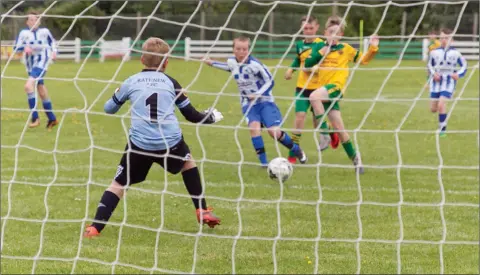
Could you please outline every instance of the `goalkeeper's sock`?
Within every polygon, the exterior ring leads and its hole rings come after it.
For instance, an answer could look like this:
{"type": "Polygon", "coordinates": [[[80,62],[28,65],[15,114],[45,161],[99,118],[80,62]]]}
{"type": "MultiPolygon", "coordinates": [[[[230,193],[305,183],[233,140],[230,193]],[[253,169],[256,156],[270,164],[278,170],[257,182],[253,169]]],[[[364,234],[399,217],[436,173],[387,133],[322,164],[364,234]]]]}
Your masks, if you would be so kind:
{"type": "Polygon", "coordinates": [[[50,99],[46,98],[48,99],[43,99],[43,107],[47,116],[49,121],[55,121],[56,119],[55,115],[54,114],[51,110],[52,110],[52,104],[50,100],[50,99]]]}
{"type": "MultiPolygon", "coordinates": [[[[29,107],[31,110],[35,108],[35,105],[36,101],[34,92],[28,92],[27,95],[29,107]]],[[[38,113],[37,111],[33,111],[31,120],[34,121],[38,119],[38,113]]]]}
{"type": "Polygon", "coordinates": [[[349,140],[341,144],[346,152],[348,157],[353,160],[354,159],[356,155],[356,151],[351,141],[352,140],[349,140]]]}
{"type": "Polygon", "coordinates": [[[259,159],[262,165],[268,165],[266,153],[265,151],[264,144],[262,136],[255,136],[257,137],[252,137],[252,143],[259,159]]]}
{"type": "Polygon", "coordinates": [[[182,175],[185,186],[187,190],[192,198],[193,203],[196,209],[200,209],[200,204],[202,209],[207,209],[206,201],[205,198],[199,198],[202,194],[202,187],[200,175],[197,167],[193,167],[195,168],[192,168],[182,172],[182,175]]]}
{"type": "Polygon", "coordinates": [[[324,119],[323,122],[321,124],[320,123],[322,120],[324,116],[324,114],[320,114],[322,115],[316,115],[315,118],[317,122],[317,123],[320,124],[320,127],[321,132],[319,133],[323,134],[328,135],[328,125],[326,121],[324,119]]]}
{"type": "MultiPolygon", "coordinates": [[[[120,200],[120,199],[117,195],[110,191],[106,190],[103,195],[98,206],[97,211],[95,216],[95,220],[99,221],[108,222],[113,212],[117,206],[120,200]]],[[[93,222],[92,225],[94,227],[99,231],[97,232],[101,232],[105,226],[105,224],[103,223],[97,222],[93,222]]]]}
{"type": "MultiPolygon", "coordinates": [[[[291,139],[295,145],[296,144],[299,145],[301,138],[302,134],[298,134],[292,133],[291,139]]],[[[295,154],[291,149],[289,152],[289,157],[293,157],[297,156],[295,154]]]]}
{"type": "Polygon", "coordinates": [[[444,114],[439,114],[439,127],[441,131],[446,131],[447,125],[445,121],[447,117],[447,114],[443,113],[444,114]]]}

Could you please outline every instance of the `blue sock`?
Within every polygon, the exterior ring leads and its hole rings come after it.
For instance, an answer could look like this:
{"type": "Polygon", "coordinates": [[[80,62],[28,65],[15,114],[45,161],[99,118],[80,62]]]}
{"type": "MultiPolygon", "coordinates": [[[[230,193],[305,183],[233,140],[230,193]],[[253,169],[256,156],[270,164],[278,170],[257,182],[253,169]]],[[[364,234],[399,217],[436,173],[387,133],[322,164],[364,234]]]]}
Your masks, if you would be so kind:
{"type": "MultiPolygon", "coordinates": [[[[34,109],[36,102],[35,95],[32,91],[31,93],[27,93],[28,103],[29,103],[29,107],[31,110],[34,109]]],[[[36,121],[34,120],[38,119],[38,113],[36,110],[32,112],[32,121],[36,121]]]]}
{"type": "Polygon", "coordinates": [[[445,131],[447,125],[445,121],[447,117],[447,114],[439,114],[439,129],[440,127],[441,131],[445,131]]]}
{"type": "Polygon", "coordinates": [[[265,151],[264,144],[263,140],[261,136],[255,136],[257,137],[252,137],[252,143],[259,159],[262,165],[263,164],[268,164],[267,159],[267,157],[265,151]]]}
{"type": "Polygon", "coordinates": [[[56,118],[54,114],[51,110],[52,110],[52,105],[50,100],[49,99],[45,99],[44,101],[43,99],[43,107],[47,116],[49,121],[53,121],[57,119],[56,118]]]}
{"type": "Polygon", "coordinates": [[[300,148],[298,144],[294,143],[290,137],[286,132],[282,132],[282,134],[279,138],[278,141],[283,145],[296,154],[297,153],[299,152],[300,148]]]}

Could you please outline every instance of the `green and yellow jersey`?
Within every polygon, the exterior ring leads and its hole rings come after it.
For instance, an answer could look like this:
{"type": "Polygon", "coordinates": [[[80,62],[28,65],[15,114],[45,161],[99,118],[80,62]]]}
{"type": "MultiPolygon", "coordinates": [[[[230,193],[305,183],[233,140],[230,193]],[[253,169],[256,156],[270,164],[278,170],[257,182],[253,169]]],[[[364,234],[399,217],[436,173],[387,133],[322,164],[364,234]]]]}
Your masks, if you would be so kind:
{"type": "Polygon", "coordinates": [[[374,46],[370,46],[367,52],[364,56],[361,51],[354,48],[347,43],[340,43],[330,47],[330,52],[328,52],[324,59],[325,52],[328,45],[324,42],[318,43],[312,49],[311,55],[305,60],[305,67],[310,68],[318,64],[318,79],[317,83],[321,86],[330,85],[335,85],[337,89],[332,89],[332,92],[339,90],[344,92],[344,86],[348,78],[349,72],[349,63],[361,60],[361,64],[365,65],[369,63],[378,51],[378,47],[374,46]],[[323,61],[319,64],[318,63],[323,59],[323,61]]]}
{"type": "Polygon", "coordinates": [[[437,39],[432,40],[434,41],[430,40],[430,43],[428,47],[428,51],[430,52],[440,47],[441,45],[440,41],[437,39]]]}
{"type": "MultiPolygon", "coordinates": [[[[297,56],[294,60],[290,66],[292,69],[305,67],[304,66],[305,61],[310,55],[313,47],[317,44],[324,41],[320,38],[316,38],[313,42],[307,43],[303,40],[296,42],[296,52],[297,56]]],[[[303,70],[299,70],[299,73],[296,86],[299,88],[311,89],[315,89],[321,86],[317,82],[318,77],[315,75],[311,77],[310,81],[308,81],[310,77],[310,72],[304,72],[303,70]]]]}

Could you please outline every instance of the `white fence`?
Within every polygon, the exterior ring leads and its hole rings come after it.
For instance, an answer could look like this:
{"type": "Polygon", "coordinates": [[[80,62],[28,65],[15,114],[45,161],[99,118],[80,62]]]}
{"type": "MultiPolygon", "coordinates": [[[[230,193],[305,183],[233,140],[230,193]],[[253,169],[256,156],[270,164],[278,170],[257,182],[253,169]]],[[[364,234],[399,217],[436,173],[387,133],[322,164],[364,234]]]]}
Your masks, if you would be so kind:
{"type": "MultiPolygon", "coordinates": [[[[188,36],[185,40],[185,60],[194,59],[200,59],[206,57],[208,52],[208,57],[213,58],[227,58],[232,56],[233,44],[233,40],[221,40],[217,41],[213,40],[191,40],[188,36]]],[[[273,45],[271,46],[275,46],[275,53],[283,55],[288,48],[289,47],[282,44],[281,47],[273,45]]],[[[364,43],[368,43],[368,39],[364,39],[364,43]]],[[[291,50],[295,49],[295,45],[292,45],[291,50]]],[[[353,43],[359,44],[357,40],[353,43]]],[[[275,42],[272,43],[275,44],[275,42]]]]}
{"type": "MultiPolygon", "coordinates": [[[[202,58],[206,56],[208,51],[208,56],[214,58],[226,58],[232,55],[232,51],[233,41],[216,41],[215,45],[211,47],[215,41],[213,40],[192,40],[189,38],[185,38],[185,59],[188,60],[192,58],[202,58]]],[[[479,60],[480,49],[478,41],[453,41],[451,46],[457,48],[467,60],[479,60]]],[[[422,45],[422,60],[428,60],[428,51],[429,39],[423,39],[422,45]]],[[[364,53],[368,46],[368,39],[364,39],[362,49],[364,53]]]]}
{"type": "Polygon", "coordinates": [[[131,38],[129,37],[125,37],[121,40],[116,40],[106,41],[102,39],[100,41],[100,62],[104,62],[105,58],[114,58],[123,57],[124,60],[129,60],[130,58],[130,50],[131,38]]]}
{"type": "MultiPolygon", "coordinates": [[[[111,41],[100,40],[98,47],[99,47],[100,56],[99,61],[103,63],[106,58],[113,58],[122,57],[126,60],[129,60],[130,56],[130,51],[131,37],[126,37],[121,40],[109,40],[111,41]]],[[[57,54],[56,58],[59,60],[64,59],[73,60],[78,63],[81,61],[82,47],[80,38],[76,38],[73,40],[66,40],[57,42],[57,54]]],[[[14,47],[15,41],[9,40],[11,41],[1,41],[1,60],[8,60],[12,54],[14,59],[20,59],[23,53],[14,51],[14,47]]],[[[84,47],[90,47],[89,45],[84,47]]]]}
{"type": "MultiPolygon", "coordinates": [[[[232,55],[232,50],[233,42],[229,40],[228,41],[222,40],[218,41],[208,40],[193,40],[187,37],[184,42],[184,56],[185,60],[204,58],[209,51],[208,56],[214,58],[225,58],[232,55]]],[[[100,56],[99,61],[103,63],[106,58],[115,58],[122,57],[126,60],[129,60],[131,55],[130,50],[131,42],[131,38],[126,37],[121,40],[100,41],[98,46],[100,50],[100,56]]],[[[80,37],[73,40],[61,41],[58,45],[57,59],[68,59],[73,60],[77,63],[81,61],[82,46],[80,37]]],[[[468,60],[479,60],[480,49],[478,41],[453,41],[452,46],[458,49],[464,56],[468,60]]],[[[14,41],[1,41],[1,60],[7,59],[14,53],[13,49],[14,41]]],[[[429,41],[424,39],[422,45],[422,59],[425,60],[428,58],[428,47],[429,41]]],[[[17,59],[21,57],[21,53],[16,53],[13,58],[17,59]]],[[[364,39],[363,48],[367,46],[368,40],[364,39]]],[[[85,46],[87,48],[91,46],[85,46]]]]}
{"type": "MultiPolygon", "coordinates": [[[[456,41],[454,40],[451,44],[451,46],[455,48],[468,60],[479,60],[479,56],[480,50],[478,41],[456,41]]],[[[422,54],[422,60],[426,61],[428,58],[429,53],[428,50],[429,43],[430,43],[428,39],[424,39],[423,41],[422,54]]]]}
{"type": "Polygon", "coordinates": [[[208,56],[212,58],[226,58],[233,55],[232,54],[233,41],[229,40],[225,41],[226,40],[220,40],[215,42],[215,40],[192,40],[188,37],[187,37],[184,44],[185,50],[185,59],[188,60],[192,58],[202,58],[206,56],[209,51],[208,56]]]}
{"type": "MultiPolygon", "coordinates": [[[[67,40],[59,42],[57,46],[57,59],[68,59],[73,60],[77,63],[81,61],[81,38],[75,38],[75,40],[67,40]]],[[[1,41],[1,60],[7,60],[13,54],[15,54],[14,59],[19,59],[22,54],[18,52],[14,52],[14,47],[15,41],[1,41]]]]}

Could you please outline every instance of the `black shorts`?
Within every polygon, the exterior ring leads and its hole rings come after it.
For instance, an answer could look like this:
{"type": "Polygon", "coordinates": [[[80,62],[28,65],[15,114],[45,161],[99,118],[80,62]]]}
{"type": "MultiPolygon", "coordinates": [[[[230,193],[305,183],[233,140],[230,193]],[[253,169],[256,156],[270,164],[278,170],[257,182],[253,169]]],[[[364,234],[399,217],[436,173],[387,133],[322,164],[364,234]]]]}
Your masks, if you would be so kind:
{"type": "Polygon", "coordinates": [[[309,96],[317,89],[305,89],[298,87],[296,87],[296,93],[298,93],[302,92],[302,97],[309,98],[309,96]],[[303,93],[302,91],[303,89],[303,93]]]}
{"type": "Polygon", "coordinates": [[[190,149],[183,139],[168,150],[168,155],[166,150],[151,151],[142,149],[131,142],[127,143],[124,151],[127,151],[130,144],[131,151],[123,154],[114,179],[120,184],[124,186],[128,184],[130,185],[144,181],[153,163],[157,163],[170,173],[175,174],[179,173],[187,160],[191,159],[190,149]]]}

